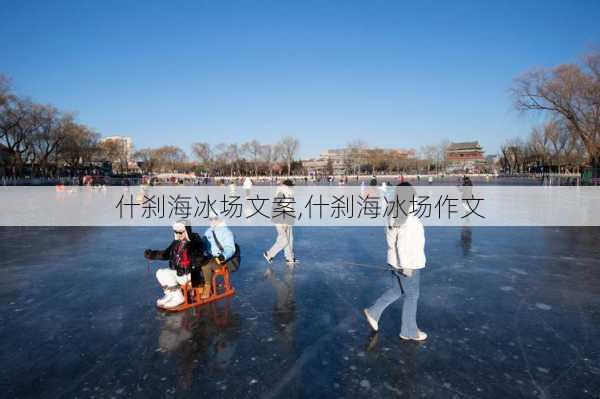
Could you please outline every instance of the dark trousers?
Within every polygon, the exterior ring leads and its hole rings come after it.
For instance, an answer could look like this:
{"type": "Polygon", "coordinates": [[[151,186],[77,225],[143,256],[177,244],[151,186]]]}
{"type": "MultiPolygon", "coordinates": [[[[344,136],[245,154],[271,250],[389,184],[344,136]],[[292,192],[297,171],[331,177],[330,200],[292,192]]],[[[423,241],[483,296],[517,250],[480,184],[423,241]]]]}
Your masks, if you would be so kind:
{"type": "Polygon", "coordinates": [[[215,260],[216,259],[211,259],[208,263],[202,266],[202,272],[204,277],[204,281],[205,285],[211,285],[212,283],[212,277],[213,271],[221,267],[221,265],[217,264],[215,260]]]}

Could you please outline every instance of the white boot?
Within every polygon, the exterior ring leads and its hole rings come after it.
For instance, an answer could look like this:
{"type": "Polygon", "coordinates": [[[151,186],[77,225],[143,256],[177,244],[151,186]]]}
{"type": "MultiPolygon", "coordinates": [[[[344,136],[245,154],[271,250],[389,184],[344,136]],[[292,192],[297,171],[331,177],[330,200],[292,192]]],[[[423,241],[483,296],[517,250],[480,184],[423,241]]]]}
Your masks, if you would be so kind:
{"type": "Polygon", "coordinates": [[[378,331],[378,321],[372,317],[367,308],[366,307],[363,311],[366,318],[373,331],[378,331]]]}
{"type": "Polygon", "coordinates": [[[400,335],[400,338],[404,340],[405,340],[423,341],[427,339],[428,335],[424,332],[420,330],[418,330],[417,333],[417,337],[415,338],[406,337],[402,335],[400,335]]]}
{"type": "Polygon", "coordinates": [[[164,288],[164,296],[156,301],[157,306],[161,307],[165,305],[164,304],[168,302],[171,296],[172,292],[173,291],[169,288],[164,288]]]}
{"type": "Polygon", "coordinates": [[[169,309],[177,307],[185,302],[183,294],[180,289],[175,289],[171,294],[168,300],[164,303],[163,302],[163,307],[169,309]]]}

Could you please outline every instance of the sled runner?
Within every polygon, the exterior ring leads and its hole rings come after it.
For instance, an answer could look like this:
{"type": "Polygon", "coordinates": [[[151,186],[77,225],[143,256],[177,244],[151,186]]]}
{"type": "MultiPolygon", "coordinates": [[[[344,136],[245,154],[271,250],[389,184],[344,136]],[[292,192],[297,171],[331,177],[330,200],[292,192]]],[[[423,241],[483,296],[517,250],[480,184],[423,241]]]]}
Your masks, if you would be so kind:
{"type": "Polygon", "coordinates": [[[177,312],[209,303],[234,295],[235,291],[230,282],[230,274],[227,266],[223,264],[223,266],[213,271],[210,297],[203,299],[201,298],[203,289],[203,286],[193,286],[191,281],[181,286],[185,302],[177,307],[171,308],[167,308],[156,305],[160,309],[171,312],[177,312]]]}

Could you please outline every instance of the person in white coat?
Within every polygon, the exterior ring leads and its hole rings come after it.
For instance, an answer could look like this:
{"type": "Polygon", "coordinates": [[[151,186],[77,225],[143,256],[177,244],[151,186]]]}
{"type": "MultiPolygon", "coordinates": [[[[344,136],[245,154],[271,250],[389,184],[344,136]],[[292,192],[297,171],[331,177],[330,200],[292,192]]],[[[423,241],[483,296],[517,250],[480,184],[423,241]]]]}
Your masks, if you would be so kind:
{"type": "Polygon", "coordinates": [[[420,271],[426,266],[424,229],[421,222],[411,211],[411,200],[417,195],[410,183],[406,182],[398,185],[396,191],[396,197],[393,202],[397,208],[397,212],[391,212],[386,228],[386,237],[388,246],[387,261],[392,270],[392,286],[380,296],[371,307],[364,309],[364,313],[372,329],[378,331],[379,327],[378,323],[382,313],[388,306],[403,296],[403,306],[400,339],[422,341],[427,338],[427,334],[418,329],[416,319],[420,280],[420,271]]]}
{"type": "MultiPolygon", "coordinates": [[[[263,252],[263,256],[270,265],[273,261],[273,258],[283,249],[287,265],[294,266],[299,260],[295,257],[293,243],[294,240],[293,227],[295,220],[295,213],[292,217],[291,211],[293,208],[292,204],[286,203],[286,210],[290,204],[289,213],[282,213],[274,200],[271,220],[275,225],[277,233],[277,239],[271,248],[267,251],[263,252]]],[[[275,198],[293,198],[293,190],[292,192],[293,182],[286,178],[278,187],[275,198]]]]}
{"type": "Polygon", "coordinates": [[[246,177],[243,183],[243,187],[245,191],[246,198],[249,198],[250,196],[251,190],[253,186],[252,180],[248,177],[246,177]]]}

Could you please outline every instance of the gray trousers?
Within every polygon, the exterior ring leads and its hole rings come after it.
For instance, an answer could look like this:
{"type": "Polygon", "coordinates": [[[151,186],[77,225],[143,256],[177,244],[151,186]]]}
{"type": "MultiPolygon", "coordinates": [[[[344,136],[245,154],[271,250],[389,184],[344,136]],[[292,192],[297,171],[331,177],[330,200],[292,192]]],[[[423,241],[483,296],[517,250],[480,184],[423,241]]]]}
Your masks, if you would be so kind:
{"type": "Polygon", "coordinates": [[[406,277],[397,273],[392,274],[393,278],[391,287],[382,294],[371,307],[366,310],[375,320],[379,321],[381,315],[386,308],[402,296],[404,296],[403,302],[401,328],[400,335],[410,338],[417,338],[417,333],[418,329],[416,321],[417,305],[420,289],[419,290],[420,280],[420,270],[416,269],[413,273],[411,277],[406,277]]]}
{"type": "Polygon", "coordinates": [[[269,258],[273,258],[283,249],[286,260],[294,260],[293,243],[293,226],[289,225],[276,224],[277,236],[276,241],[271,248],[267,251],[267,255],[269,258]]]}

